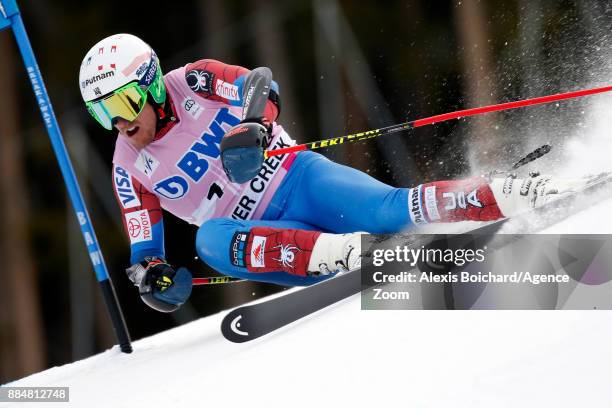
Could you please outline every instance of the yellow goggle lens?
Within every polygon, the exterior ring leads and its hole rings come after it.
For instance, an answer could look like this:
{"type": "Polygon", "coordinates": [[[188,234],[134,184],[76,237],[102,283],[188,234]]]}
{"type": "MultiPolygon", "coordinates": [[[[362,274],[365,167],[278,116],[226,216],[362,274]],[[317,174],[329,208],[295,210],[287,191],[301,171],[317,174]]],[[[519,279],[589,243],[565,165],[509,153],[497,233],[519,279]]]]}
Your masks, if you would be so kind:
{"type": "Polygon", "coordinates": [[[136,83],[132,83],[116,91],[112,94],[100,100],[87,103],[87,107],[90,113],[103,127],[109,130],[113,129],[113,120],[116,118],[122,118],[128,121],[133,121],[141,112],[146,102],[146,92],[141,89],[136,83]]]}

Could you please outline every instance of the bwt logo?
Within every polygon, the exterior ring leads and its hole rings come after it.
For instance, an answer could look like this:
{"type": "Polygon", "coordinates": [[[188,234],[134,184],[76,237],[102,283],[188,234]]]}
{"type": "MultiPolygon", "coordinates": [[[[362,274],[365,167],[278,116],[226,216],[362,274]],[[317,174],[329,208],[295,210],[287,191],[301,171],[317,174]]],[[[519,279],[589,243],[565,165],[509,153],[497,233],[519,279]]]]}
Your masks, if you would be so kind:
{"type": "Polygon", "coordinates": [[[225,133],[221,125],[234,126],[240,122],[240,119],[232,114],[227,108],[223,108],[217,113],[206,132],[189,149],[179,160],[176,165],[186,177],[182,175],[173,175],[157,183],[154,187],[154,191],[167,198],[172,199],[176,199],[181,197],[187,193],[189,187],[187,178],[193,182],[198,183],[206,173],[209,167],[209,160],[218,158],[220,154],[219,145],[225,133]]]}
{"type": "Polygon", "coordinates": [[[81,83],[82,88],[84,88],[100,80],[110,77],[115,76],[114,71],[108,71],[94,76],[88,79],[87,79],[81,83]]]}

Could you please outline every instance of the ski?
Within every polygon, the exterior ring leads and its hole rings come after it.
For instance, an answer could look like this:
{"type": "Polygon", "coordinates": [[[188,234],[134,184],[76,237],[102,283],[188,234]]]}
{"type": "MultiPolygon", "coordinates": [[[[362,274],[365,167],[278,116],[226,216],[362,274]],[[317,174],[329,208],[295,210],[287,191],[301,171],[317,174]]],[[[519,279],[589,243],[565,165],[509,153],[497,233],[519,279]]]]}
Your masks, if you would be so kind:
{"type": "MultiPolygon", "coordinates": [[[[269,300],[239,307],[228,313],[221,323],[221,332],[227,340],[237,343],[247,342],[267,334],[362,291],[361,270],[355,270],[329,279],[303,289],[294,291],[269,300]]],[[[521,216],[513,217],[512,220],[531,217],[545,217],[545,223],[535,223],[527,222],[520,233],[533,233],[557,222],[578,211],[586,209],[597,202],[579,199],[586,195],[592,195],[612,184],[612,173],[602,173],[592,177],[581,191],[564,196],[521,216]]],[[[482,227],[465,232],[472,234],[493,234],[510,219],[502,219],[488,224],[482,227]]],[[[418,233],[408,237],[407,245],[418,245],[422,243],[418,233]]]]}
{"type": "MultiPolygon", "coordinates": [[[[260,337],[284,326],[360,292],[367,288],[362,286],[360,269],[341,274],[303,289],[288,293],[275,298],[258,303],[239,307],[228,313],[222,321],[221,330],[225,338],[236,343],[246,342],[260,337]]],[[[429,239],[424,238],[418,234],[401,236],[402,244],[416,247],[429,243],[429,239]]],[[[508,220],[502,219],[469,232],[492,235],[508,220]]]]}
{"type": "Polygon", "coordinates": [[[361,274],[356,270],[318,283],[300,290],[283,295],[260,303],[239,307],[228,313],[223,320],[221,326],[222,333],[227,340],[237,343],[247,342],[262,336],[335,303],[356,293],[361,290],[361,274]]]}

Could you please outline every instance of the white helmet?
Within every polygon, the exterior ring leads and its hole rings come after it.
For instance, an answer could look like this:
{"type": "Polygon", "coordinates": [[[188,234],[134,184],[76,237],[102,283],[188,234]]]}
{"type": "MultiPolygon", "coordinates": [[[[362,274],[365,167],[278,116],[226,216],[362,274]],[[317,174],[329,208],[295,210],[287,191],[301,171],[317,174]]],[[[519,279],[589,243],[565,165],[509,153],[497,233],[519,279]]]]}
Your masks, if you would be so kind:
{"type": "Polygon", "coordinates": [[[127,120],[133,120],[142,110],[149,93],[157,104],[163,104],[166,98],[166,91],[158,59],[152,48],[136,36],[129,34],[116,34],[101,40],[88,51],[80,67],[79,80],[81,93],[89,111],[105,128],[112,129],[112,122],[117,117],[122,117],[127,120]]]}

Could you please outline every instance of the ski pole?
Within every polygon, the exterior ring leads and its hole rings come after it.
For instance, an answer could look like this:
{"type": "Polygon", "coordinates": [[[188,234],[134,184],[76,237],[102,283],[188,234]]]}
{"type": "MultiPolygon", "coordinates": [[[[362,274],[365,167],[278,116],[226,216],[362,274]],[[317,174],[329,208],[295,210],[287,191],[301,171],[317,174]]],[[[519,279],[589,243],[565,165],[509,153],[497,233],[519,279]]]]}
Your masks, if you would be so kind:
{"type": "Polygon", "coordinates": [[[541,157],[550,152],[552,148],[552,144],[544,144],[522,158],[515,163],[509,170],[515,170],[541,157]]]}
{"type": "Polygon", "coordinates": [[[0,0],[0,30],[11,27],[16,41],[42,117],[66,186],[70,200],[80,227],[87,250],[101,290],[121,351],[125,353],[132,353],[131,338],[106,265],[89,215],[78,183],[47,91],[20,13],[15,0],[0,0]]]}
{"type": "Polygon", "coordinates": [[[483,114],[497,111],[501,111],[534,105],[575,98],[612,91],[612,86],[601,87],[581,90],[527,99],[481,107],[467,109],[433,116],[425,118],[358,133],[307,143],[279,149],[265,151],[264,155],[266,158],[278,155],[307,150],[313,150],[325,147],[337,146],[347,142],[356,142],[415,128],[455,119],[483,114]]]}
{"type": "Polygon", "coordinates": [[[245,281],[244,279],[226,276],[220,277],[211,277],[197,278],[193,278],[192,283],[194,285],[209,285],[224,284],[240,282],[245,281]]]}

